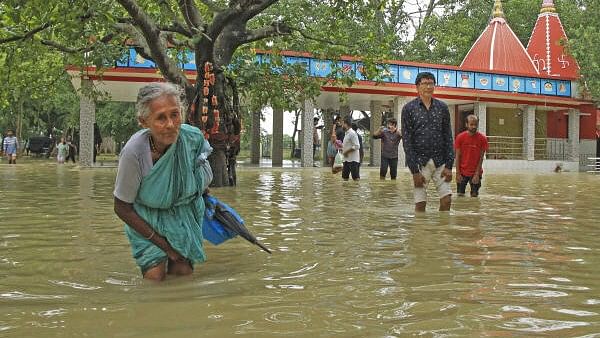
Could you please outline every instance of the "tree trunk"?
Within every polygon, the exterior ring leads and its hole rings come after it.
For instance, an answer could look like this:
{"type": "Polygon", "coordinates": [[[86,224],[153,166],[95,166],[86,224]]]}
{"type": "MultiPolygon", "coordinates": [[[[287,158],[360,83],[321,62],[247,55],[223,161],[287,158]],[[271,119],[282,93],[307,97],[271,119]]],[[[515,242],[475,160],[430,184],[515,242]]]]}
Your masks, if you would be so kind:
{"type": "Polygon", "coordinates": [[[232,79],[227,79],[221,67],[208,56],[205,51],[196,50],[197,77],[192,98],[186,91],[190,105],[188,122],[200,128],[213,149],[213,153],[209,158],[213,173],[212,187],[222,187],[236,184],[235,166],[240,147],[240,129],[239,112],[234,109],[239,107],[237,89],[232,79]]]}

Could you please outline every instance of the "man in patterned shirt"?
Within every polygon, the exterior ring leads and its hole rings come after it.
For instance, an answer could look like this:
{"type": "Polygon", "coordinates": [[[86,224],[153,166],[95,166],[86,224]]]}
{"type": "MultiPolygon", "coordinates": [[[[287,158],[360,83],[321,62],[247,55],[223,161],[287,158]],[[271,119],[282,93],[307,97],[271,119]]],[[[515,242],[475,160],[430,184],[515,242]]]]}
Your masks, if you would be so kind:
{"type": "Polygon", "coordinates": [[[426,208],[427,195],[425,190],[430,179],[435,183],[440,200],[439,211],[449,211],[451,204],[451,189],[452,171],[454,159],[454,154],[450,115],[447,105],[443,102],[432,97],[435,87],[435,78],[433,74],[428,72],[423,72],[418,74],[415,81],[418,97],[405,105],[402,111],[402,135],[407,164],[413,177],[415,209],[416,212],[424,212],[426,208]]]}

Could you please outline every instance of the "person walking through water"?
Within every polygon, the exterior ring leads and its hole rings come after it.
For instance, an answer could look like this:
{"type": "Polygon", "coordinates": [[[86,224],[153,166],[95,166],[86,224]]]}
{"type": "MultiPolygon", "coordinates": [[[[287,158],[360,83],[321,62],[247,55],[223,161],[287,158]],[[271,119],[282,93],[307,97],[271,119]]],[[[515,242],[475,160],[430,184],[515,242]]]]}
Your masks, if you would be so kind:
{"type": "Polygon", "coordinates": [[[102,142],[102,137],[101,135],[99,126],[95,122],[94,125],[94,130],[93,135],[94,139],[93,158],[93,162],[95,165],[96,161],[97,155],[99,153],[102,142]]]}
{"type": "Polygon", "coordinates": [[[13,130],[9,129],[6,136],[3,140],[3,148],[2,146],[3,151],[9,162],[9,164],[16,164],[18,146],[18,142],[17,138],[13,135],[13,130]]]}
{"type": "Polygon", "coordinates": [[[203,244],[202,225],[205,206],[202,195],[210,183],[210,179],[205,176],[206,169],[210,172],[208,161],[199,161],[213,150],[198,128],[182,123],[181,89],[172,83],[156,83],[147,84],[139,90],[136,104],[138,120],[143,129],[131,136],[120,154],[114,192],[114,210],[118,217],[126,223],[125,232],[130,242],[133,256],[145,279],[161,281],[168,275],[190,275],[193,271],[193,264],[203,262],[206,258],[203,244]]]}
{"type": "Polygon", "coordinates": [[[77,148],[75,144],[69,139],[67,142],[68,148],[68,152],[65,162],[68,162],[70,158],[74,164],[75,162],[76,164],[75,157],[77,152],[77,148]]]}
{"type": "Polygon", "coordinates": [[[440,199],[439,211],[449,211],[451,206],[451,199],[452,191],[450,185],[452,178],[452,171],[454,159],[452,132],[449,109],[445,103],[433,97],[436,82],[433,74],[429,72],[422,72],[417,75],[415,82],[418,97],[406,104],[402,110],[402,135],[407,165],[413,177],[415,209],[416,212],[425,212],[427,199],[426,187],[429,181],[433,181],[440,199]]]}
{"type": "Polygon", "coordinates": [[[360,143],[356,132],[351,128],[352,122],[351,117],[349,116],[343,120],[342,126],[345,132],[345,134],[342,145],[343,164],[342,175],[342,179],[346,181],[348,180],[351,174],[353,180],[359,180],[360,176],[359,172],[360,168],[360,143]]]}
{"type": "Polygon", "coordinates": [[[485,154],[488,149],[488,142],[486,136],[477,131],[479,121],[476,115],[471,114],[466,117],[466,130],[461,133],[456,137],[454,146],[456,151],[456,172],[457,196],[464,196],[467,183],[470,183],[470,197],[478,197],[483,171],[482,165],[484,160],[485,154]]]}
{"type": "Polygon", "coordinates": [[[60,142],[57,146],[57,162],[60,164],[64,164],[69,151],[69,146],[66,142],[64,137],[62,137],[60,142]]]}
{"type": "Polygon", "coordinates": [[[387,174],[388,166],[390,171],[390,176],[392,180],[396,180],[397,176],[398,154],[398,149],[402,136],[400,131],[397,127],[397,120],[394,118],[390,118],[387,122],[387,128],[382,126],[373,133],[373,139],[382,139],[380,173],[380,179],[385,180],[387,174]]]}

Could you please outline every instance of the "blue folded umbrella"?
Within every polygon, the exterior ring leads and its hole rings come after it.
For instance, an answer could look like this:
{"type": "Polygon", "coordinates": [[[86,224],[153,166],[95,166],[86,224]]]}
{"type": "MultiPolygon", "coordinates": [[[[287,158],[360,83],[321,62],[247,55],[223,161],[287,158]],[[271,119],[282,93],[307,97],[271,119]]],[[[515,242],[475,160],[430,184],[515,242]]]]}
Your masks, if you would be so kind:
{"type": "Polygon", "coordinates": [[[218,245],[229,239],[239,235],[250,242],[258,246],[266,252],[270,253],[272,252],[256,239],[244,225],[244,221],[236,211],[228,205],[222,202],[212,195],[204,194],[205,206],[205,210],[202,230],[204,238],[213,244],[218,245]]]}

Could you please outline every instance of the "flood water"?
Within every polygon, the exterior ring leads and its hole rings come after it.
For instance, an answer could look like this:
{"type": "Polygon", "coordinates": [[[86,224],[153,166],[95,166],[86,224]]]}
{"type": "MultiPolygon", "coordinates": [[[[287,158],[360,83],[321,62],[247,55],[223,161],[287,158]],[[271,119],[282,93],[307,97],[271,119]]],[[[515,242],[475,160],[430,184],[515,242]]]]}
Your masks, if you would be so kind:
{"type": "Polygon", "coordinates": [[[238,188],[211,189],[213,194],[239,210],[249,227],[274,252],[270,256],[238,237],[219,246],[205,245],[209,261],[196,267],[193,276],[170,279],[159,285],[141,280],[120,222],[111,210],[115,168],[83,169],[40,161],[8,166],[5,160],[0,166],[0,337],[496,337],[600,337],[600,177],[584,173],[534,174],[485,174],[480,199],[467,198],[454,199],[451,213],[440,214],[433,197],[425,215],[414,215],[409,173],[404,172],[397,182],[379,181],[377,169],[363,170],[361,182],[345,182],[323,169],[239,169],[238,188]]]}

